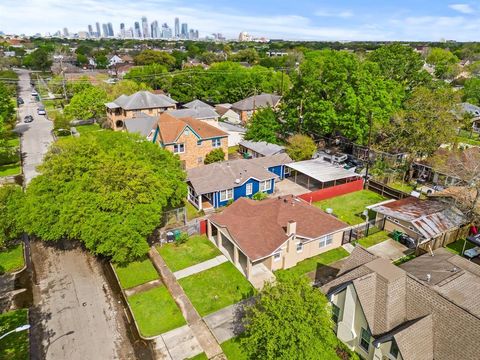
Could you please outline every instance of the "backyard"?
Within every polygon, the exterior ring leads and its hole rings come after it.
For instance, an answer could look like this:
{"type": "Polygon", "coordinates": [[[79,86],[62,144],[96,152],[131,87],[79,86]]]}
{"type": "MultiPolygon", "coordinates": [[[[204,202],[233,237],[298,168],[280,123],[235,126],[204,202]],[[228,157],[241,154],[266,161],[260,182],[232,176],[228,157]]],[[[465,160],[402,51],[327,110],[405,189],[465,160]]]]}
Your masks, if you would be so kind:
{"type": "Polygon", "coordinates": [[[449,251],[455,254],[459,255],[461,254],[464,247],[465,245],[465,250],[471,249],[471,248],[475,247],[475,245],[469,242],[464,239],[461,239],[447,245],[446,248],[449,251]]]}
{"type": "Polygon", "coordinates": [[[245,277],[229,262],[226,262],[222,264],[212,268],[179,280],[179,283],[182,287],[192,303],[201,316],[204,316],[252,296],[254,293],[254,289],[245,277]]]}
{"type": "MultiPolygon", "coordinates": [[[[0,359],[5,360],[26,360],[30,358],[29,353],[29,335],[28,331],[23,331],[19,332],[15,332],[7,336],[1,340],[0,353],[0,359]]],[[[28,309],[21,309],[14,311],[8,312],[0,315],[0,334],[3,334],[21,326],[28,324],[28,309]]]]}
{"type": "Polygon", "coordinates": [[[19,270],[23,268],[24,264],[23,244],[20,244],[10,247],[5,250],[0,251],[0,274],[14,272],[19,270]]]}
{"type": "Polygon", "coordinates": [[[458,143],[463,143],[475,146],[480,146],[480,135],[477,133],[472,132],[468,131],[462,129],[462,130],[459,131],[457,138],[458,143]]]}
{"type": "Polygon", "coordinates": [[[312,204],[325,210],[328,208],[333,209],[333,214],[337,216],[341,220],[351,225],[359,224],[366,221],[363,215],[363,212],[367,206],[375,204],[385,200],[386,198],[369,190],[362,190],[359,191],[325,200],[313,203],[312,204]]]}
{"type": "Polygon", "coordinates": [[[74,127],[76,128],[76,129],[80,134],[81,135],[87,134],[93,132],[101,131],[102,130],[98,124],[92,124],[88,125],[82,125],[74,127]]]}
{"type": "Polygon", "coordinates": [[[366,248],[373,246],[386,240],[389,238],[389,233],[385,231],[381,230],[376,229],[378,228],[371,229],[373,228],[369,229],[374,233],[366,237],[362,238],[357,241],[358,244],[366,248]],[[378,230],[375,232],[373,231],[378,230]]]}
{"type": "Polygon", "coordinates": [[[121,266],[115,265],[114,267],[120,282],[122,288],[127,289],[155,280],[159,278],[159,276],[156,270],[150,260],[147,257],[146,259],[129,263],[127,266],[121,266]]]}
{"type": "Polygon", "coordinates": [[[241,345],[240,341],[241,337],[235,337],[231,339],[222,343],[221,347],[227,357],[228,360],[247,360],[247,356],[241,346],[241,345]]]}
{"type": "Polygon", "coordinates": [[[205,261],[214,258],[222,253],[208,240],[206,236],[194,235],[189,238],[186,242],[182,244],[172,243],[161,246],[157,246],[157,250],[165,261],[172,272],[175,272],[205,261]]]}

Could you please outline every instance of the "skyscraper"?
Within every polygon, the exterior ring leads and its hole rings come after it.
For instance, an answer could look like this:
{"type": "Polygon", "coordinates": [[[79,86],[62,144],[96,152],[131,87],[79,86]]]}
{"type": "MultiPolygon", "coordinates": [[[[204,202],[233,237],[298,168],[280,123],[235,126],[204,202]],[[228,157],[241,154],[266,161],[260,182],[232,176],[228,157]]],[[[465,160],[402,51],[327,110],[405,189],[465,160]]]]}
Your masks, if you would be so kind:
{"type": "Polygon", "coordinates": [[[135,22],[134,25],[134,37],[139,38],[143,37],[142,36],[140,28],[140,26],[139,22],[135,22]]]}
{"type": "Polygon", "coordinates": [[[93,35],[93,29],[92,25],[88,25],[88,33],[91,38],[93,35]]]}
{"type": "Polygon", "coordinates": [[[156,20],[151,23],[151,37],[155,39],[159,38],[160,36],[158,21],[157,22],[156,20]]]}
{"type": "Polygon", "coordinates": [[[96,36],[97,38],[101,36],[101,30],[99,22],[96,22],[96,36]]]}
{"type": "Polygon", "coordinates": [[[102,24],[102,29],[103,33],[102,34],[104,38],[107,38],[109,34],[108,27],[108,25],[106,24],[102,24]]]}
{"type": "Polygon", "coordinates": [[[175,18],[174,32],[175,38],[179,38],[180,36],[180,22],[178,17],[175,18]]]}
{"type": "Polygon", "coordinates": [[[64,37],[68,37],[69,35],[68,29],[65,27],[63,29],[63,35],[64,37]]]}
{"type": "Polygon", "coordinates": [[[166,39],[171,39],[172,37],[172,29],[167,25],[169,24],[165,23],[162,25],[161,38],[166,39]]]}
{"type": "Polygon", "coordinates": [[[120,25],[120,37],[125,38],[126,36],[125,25],[126,24],[122,23],[120,25]]]}
{"type": "Polygon", "coordinates": [[[149,28],[147,18],[145,16],[141,18],[142,24],[143,36],[144,38],[148,38],[150,37],[149,32],[149,28]]]}
{"type": "Polygon", "coordinates": [[[188,39],[189,35],[188,28],[188,24],[186,23],[182,23],[181,26],[181,35],[180,37],[184,39],[188,39]]]}
{"type": "Polygon", "coordinates": [[[114,35],[113,26],[111,22],[109,22],[107,26],[108,28],[108,35],[109,37],[113,37],[114,35]]]}

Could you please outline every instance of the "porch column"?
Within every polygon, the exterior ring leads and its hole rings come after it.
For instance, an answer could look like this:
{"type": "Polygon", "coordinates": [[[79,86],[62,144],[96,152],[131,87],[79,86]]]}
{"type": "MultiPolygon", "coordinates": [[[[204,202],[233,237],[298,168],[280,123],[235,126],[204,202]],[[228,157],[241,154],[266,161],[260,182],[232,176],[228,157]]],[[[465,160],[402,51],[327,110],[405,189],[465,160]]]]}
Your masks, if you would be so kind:
{"type": "Polygon", "coordinates": [[[220,231],[217,227],[217,238],[216,240],[217,246],[221,251],[223,247],[222,246],[221,232],[220,231]]]}
{"type": "Polygon", "coordinates": [[[210,239],[212,239],[212,226],[211,222],[207,220],[207,237],[210,239]]]}
{"type": "Polygon", "coordinates": [[[252,264],[250,259],[248,257],[247,259],[247,263],[246,276],[248,280],[250,277],[250,276],[252,269],[252,264]]]}
{"type": "Polygon", "coordinates": [[[198,203],[199,205],[198,206],[200,212],[202,209],[202,195],[198,195],[198,203]]]}
{"type": "Polygon", "coordinates": [[[236,244],[233,244],[234,248],[234,264],[237,266],[239,266],[239,252],[237,246],[234,245],[236,244]]]}

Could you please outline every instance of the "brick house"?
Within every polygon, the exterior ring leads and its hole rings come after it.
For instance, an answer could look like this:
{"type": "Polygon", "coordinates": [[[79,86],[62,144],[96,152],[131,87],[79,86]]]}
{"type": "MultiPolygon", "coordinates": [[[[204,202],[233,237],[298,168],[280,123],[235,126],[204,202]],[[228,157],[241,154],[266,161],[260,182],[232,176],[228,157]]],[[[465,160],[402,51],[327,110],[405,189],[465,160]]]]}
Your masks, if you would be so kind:
{"type": "Polygon", "coordinates": [[[125,119],[136,119],[141,113],[150,116],[157,116],[168,110],[175,109],[177,102],[164,94],[154,94],[148,91],[139,91],[129,96],[125,95],[122,95],[113,101],[105,104],[107,111],[107,122],[112,129],[117,130],[125,130],[125,119]]]}
{"type": "Polygon", "coordinates": [[[398,267],[387,260],[375,256],[364,248],[357,246],[349,257],[344,261],[336,278],[321,287],[332,305],[332,314],[337,337],[363,358],[369,360],[383,359],[422,360],[451,360],[460,359],[471,360],[479,358],[477,342],[480,331],[480,308],[478,295],[480,291],[480,270],[479,266],[442,248],[435,250],[432,255],[426,254],[404,263],[398,267]]]}
{"type": "Polygon", "coordinates": [[[251,96],[247,98],[232,104],[231,110],[238,114],[242,123],[245,124],[251,119],[256,110],[269,107],[273,109],[277,109],[280,103],[282,97],[277,95],[272,94],[262,93],[263,94],[251,96]]]}
{"type": "Polygon", "coordinates": [[[350,226],[331,215],[324,212],[320,209],[292,195],[257,201],[246,198],[240,198],[220,213],[214,214],[208,219],[207,232],[209,238],[255,286],[262,287],[262,281],[258,281],[258,274],[270,274],[263,280],[271,280],[273,276],[271,271],[293,267],[301,261],[327,251],[341,246],[344,232],[350,226]]]}
{"type": "Polygon", "coordinates": [[[152,141],[158,144],[164,148],[179,156],[185,169],[191,169],[203,165],[206,155],[215,149],[222,149],[226,156],[228,156],[228,134],[217,128],[199,120],[188,117],[184,118],[178,118],[171,116],[169,113],[165,112],[159,116],[153,136],[152,141]]]}

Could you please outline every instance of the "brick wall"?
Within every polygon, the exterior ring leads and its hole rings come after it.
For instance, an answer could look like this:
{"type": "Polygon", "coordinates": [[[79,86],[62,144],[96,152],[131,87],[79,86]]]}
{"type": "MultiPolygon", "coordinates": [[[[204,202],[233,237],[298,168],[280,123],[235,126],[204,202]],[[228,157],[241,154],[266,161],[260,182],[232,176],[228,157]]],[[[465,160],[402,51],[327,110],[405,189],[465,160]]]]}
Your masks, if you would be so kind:
{"type": "Polygon", "coordinates": [[[354,192],[359,191],[363,189],[363,179],[358,180],[343,184],[315,191],[298,196],[308,202],[315,202],[354,192]]]}

